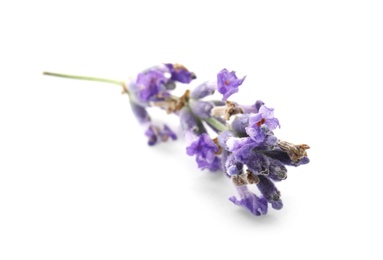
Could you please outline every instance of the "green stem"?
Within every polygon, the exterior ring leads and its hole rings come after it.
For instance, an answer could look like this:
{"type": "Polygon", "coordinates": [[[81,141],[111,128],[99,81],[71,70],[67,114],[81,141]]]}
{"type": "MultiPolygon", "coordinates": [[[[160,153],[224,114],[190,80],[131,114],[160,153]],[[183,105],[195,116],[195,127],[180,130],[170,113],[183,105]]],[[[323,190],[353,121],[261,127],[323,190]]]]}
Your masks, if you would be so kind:
{"type": "Polygon", "coordinates": [[[104,82],[114,84],[121,86],[126,90],[126,87],[124,82],[122,81],[113,80],[109,79],[93,77],[83,76],[72,75],[55,73],[47,72],[43,72],[43,75],[55,76],[58,77],[74,79],[83,80],[93,81],[104,82]]]}
{"type": "Polygon", "coordinates": [[[220,131],[224,131],[228,129],[226,126],[227,125],[222,124],[221,122],[214,118],[206,118],[202,120],[206,121],[209,124],[215,128],[220,131]]]}

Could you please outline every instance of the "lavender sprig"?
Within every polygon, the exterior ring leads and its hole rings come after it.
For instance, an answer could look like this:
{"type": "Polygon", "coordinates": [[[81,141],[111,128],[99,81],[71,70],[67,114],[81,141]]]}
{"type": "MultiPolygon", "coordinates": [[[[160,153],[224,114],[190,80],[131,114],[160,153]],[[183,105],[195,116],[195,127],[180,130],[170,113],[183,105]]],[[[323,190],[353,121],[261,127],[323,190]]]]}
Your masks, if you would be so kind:
{"type": "Polygon", "coordinates": [[[239,195],[239,200],[234,196],[229,198],[234,204],[244,207],[256,216],[267,214],[269,204],[275,209],[280,210],[283,206],[280,191],[276,188],[275,183],[287,179],[287,166],[297,166],[309,163],[306,150],[310,148],[306,143],[296,145],[277,138],[273,131],[280,127],[279,120],[274,117],[274,109],[267,107],[263,101],[258,100],[252,105],[245,105],[228,100],[232,94],[236,93],[246,77],[238,78],[234,72],[223,69],[217,74],[216,81],[208,81],[196,87],[192,90],[186,90],[182,96],[178,97],[171,93],[179,83],[184,84],[190,84],[197,76],[185,67],[179,64],[167,63],[152,67],[140,73],[127,84],[121,81],[92,77],[79,76],[47,72],[42,73],[46,75],[75,79],[105,82],[121,86],[124,94],[128,94],[132,111],[137,120],[145,129],[144,133],[148,138],[149,145],[178,139],[176,135],[167,125],[159,126],[152,123],[147,107],[157,107],[179,116],[180,123],[186,142],[186,154],[194,157],[198,167],[202,170],[216,171],[221,170],[231,179],[239,195]],[[211,99],[206,98],[212,96],[217,90],[222,96],[221,100],[211,99]],[[256,187],[261,195],[257,195],[249,190],[256,187]],[[215,134],[211,135],[207,129],[212,129],[215,134]]]}

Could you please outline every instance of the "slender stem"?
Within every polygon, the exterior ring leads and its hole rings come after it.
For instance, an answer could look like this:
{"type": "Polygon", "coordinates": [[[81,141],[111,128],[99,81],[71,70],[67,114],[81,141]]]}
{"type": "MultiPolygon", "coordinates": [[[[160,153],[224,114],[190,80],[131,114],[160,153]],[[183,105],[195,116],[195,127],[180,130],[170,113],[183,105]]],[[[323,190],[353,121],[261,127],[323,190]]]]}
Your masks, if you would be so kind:
{"type": "Polygon", "coordinates": [[[224,131],[228,129],[226,126],[216,119],[212,117],[213,118],[208,118],[202,119],[205,121],[210,125],[214,127],[215,128],[220,131],[224,131]]]}
{"type": "Polygon", "coordinates": [[[93,77],[84,76],[72,75],[55,73],[47,72],[43,72],[43,75],[55,76],[58,77],[74,79],[83,80],[93,81],[104,82],[118,85],[123,87],[124,89],[125,87],[125,83],[122,81],[113,80],[109,79],[93,77]]]}
{"type": "MultiPolygon", "coordinates": [[[[48,72],[43,72],[43,76],[44,75],[59,77],[73,79],[84,80],[93,81],[104,82],[113,84],[118,85],[123,87],[123,93],[128,93],[125,83],[122,81],[113,80],[109,79],[93,77],[83,76],[64,74],[48,72]]],[[[207,118],[202,120],[206,121],[209,125],[210,125],[219,131],[223,131],[227,130],[227,129],[226,125],[222,124],[221,122],[214,118],[207,118]]]]}

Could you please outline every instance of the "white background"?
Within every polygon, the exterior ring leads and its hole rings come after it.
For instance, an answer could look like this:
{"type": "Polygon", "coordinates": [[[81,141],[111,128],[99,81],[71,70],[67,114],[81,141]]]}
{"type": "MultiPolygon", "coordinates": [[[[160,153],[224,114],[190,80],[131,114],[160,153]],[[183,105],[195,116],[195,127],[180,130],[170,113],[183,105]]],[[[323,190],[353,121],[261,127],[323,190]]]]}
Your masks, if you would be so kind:
{"type": "MultiPolygon", "coordinates": [[[[381,111],[383,55],[383,9],[381,1],[164,1],[1,1],[0,10],[0,259],[241,259],[349,259],[382,259],[382,222],[381,111]],[[282,211],[271,210],[267,216],[257,218],[227,200],[236,192],[224,175],[198,171],[193,159],[185,154],[184,139],[148,148],[143,131],[130,112],[127,96],[121,95],[118,86],[100,83],[69,80],[42,76],[42,70],[126,80],[141,70],[162,62],[181,62],[199,76],[195,83],[215,78],[218,71],[225,67],[247,77],[238,94],[231,96],[233,100],[249,104],[260,98],[273,108],[283,127],[275,132],[278,137],[297,143],[309,143],[311,163],[299,168],[290,168],[288,180],[278,184],[284,203],[282,211]]],[[[153,116],[177,129],[176,117],[154,112],[153,116]]]]}

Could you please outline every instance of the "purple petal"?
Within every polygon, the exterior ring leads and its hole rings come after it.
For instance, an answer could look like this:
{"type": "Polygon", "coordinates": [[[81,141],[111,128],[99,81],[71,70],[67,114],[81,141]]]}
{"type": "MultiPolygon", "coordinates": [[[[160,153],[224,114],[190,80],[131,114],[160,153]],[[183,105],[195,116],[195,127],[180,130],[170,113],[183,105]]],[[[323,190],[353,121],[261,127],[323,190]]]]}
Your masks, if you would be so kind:
{"type": "Polygon", "coordinates": [[[229,198],[230,201],[239,206],[241,206],[247,209],[253,214],[257,216],[263,215],[267,214],[267,207],[268,209],[267,201],[266,199],[262,197],[260,198],[248,190],[247,186],[236,186],[237,190],[240,195],[240,199],[238,199],[234,196],[229,198]]]}
{"type": "Polygon", "coordinates": [[[258,124],[262,121],[262,117],[263,118],[261,113],[260,113],[253,115],[249,117],[249,127],[255,128],[256,127],[261,127],[258,124]]]}
{"type": "Polygon", "coordinates": [[[273,130],[277,128],[278,127],[280,127],[279,120],[276,118],[269,118],[271,119],[267,119],[265,123],[271,131],[272,130],[273,130]]]}
{"type": "Polygon", "coordinates": [[[270,131],[275,129],[279,127],[279,123],[278,119],[274,118],[274,114],[273,109],[268,108],[263,105],[260,108],[260,112],[257,114],[250,116],[249,121],[249,126],[245,128],[246,133],[256,142],[260,144],[260,143],[264,142],[266,136],[270,131]]]}
{"type": "Polygon", "coordinates": [[[207,134],[203,133],[194,141],[186,148],[186,151],[189,156],[196,156],[196,160],[198,164],[199,168],[204,169],[216,170],[220,168],[220,162],[219,158],[214,153],[218,152],[218,148],[216,144],[211,139],[207,134]]]}
{"type": "Polygon", "coordinates": [[[233,94],[237,92],[238,92],[238,87],[242,84],[246,77],[241,78],[243,79],[238,79],[234,71],[229,72],[227,69],[223,69],[217,74],[217,78],[218,92],[224,95],[222,100],[226,100],[233,94]]]}
{"type": "Polygon", "coordinates": [[[213,154],[218,151],[218,147],[215,144],[210,138],[207,134],[201,134],[196,141],[194,141],[188,148],[187,146],[188,155],[197,155],[202,158],[206,158],[208,160],[212,158],[211,154],[213,154]]]}
{"type": "Polygon", "coordinates": [[[270,118],[274,118],[274,110],[273,108],[269,108],[263,105],[262,105],[259,110],[259,113],[263,115],[261,116],[266,119],[270,118]]]}
{"type": "Polygon", "coordinates": [[[193,73],[188,71],[183,65],[177,64],[165,64],[166,66],[169,70],[171,74],[171,76],[170,80],[188,84],[189,83],[194,79],[196,79],[196,75],[193,73]]]}
{"type": "Polygon", "coordinates": [[[248,147],[248,149],[251,149],[255,147],[255,145],[252,139],[247,137],[241,138],[236,137],[232,137],[227,139],[226,144],[224,147],[229,151],[232,152],[238,152],[238,150],[245,148],[243,147],[248,147]]]}
{"type": "Polygon", "coordinates": [[[264,134],[259,127],[247,127],[246,130],[247,133],[252,140],[257,144],[259,144],[263,142],[265,138],[265,136],[264,134]]]}
{"type": "Polygon", "coordinates": [[[136,82],[136,89],[138,93],[138,95],[141,100],[141,101],[146,102],[158,95],[164,90],[164,85],[166,81],[164,74],[156,70],[150,70],[145,72],[138,74],[136,82]]]}
{"type": "Polygon", "coordinates": [[[202,170],[206,169],[212,171],[222,170],[221,169],[221,163],[220,159],[216,156],[215,156],[213,161],[211,162],[210,163],[204,160],[197,158],[196,159],[196,160],[198,167],[202,170]]]}

